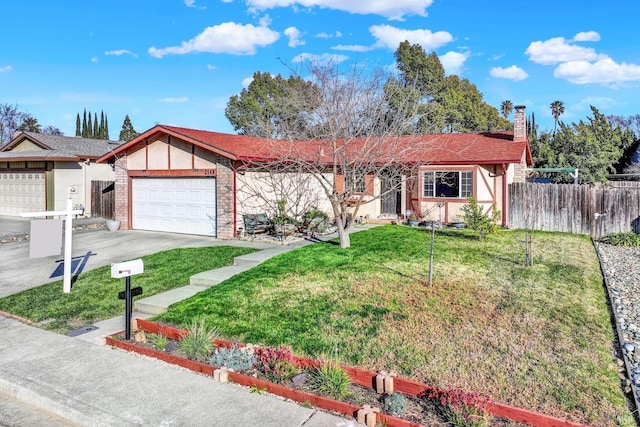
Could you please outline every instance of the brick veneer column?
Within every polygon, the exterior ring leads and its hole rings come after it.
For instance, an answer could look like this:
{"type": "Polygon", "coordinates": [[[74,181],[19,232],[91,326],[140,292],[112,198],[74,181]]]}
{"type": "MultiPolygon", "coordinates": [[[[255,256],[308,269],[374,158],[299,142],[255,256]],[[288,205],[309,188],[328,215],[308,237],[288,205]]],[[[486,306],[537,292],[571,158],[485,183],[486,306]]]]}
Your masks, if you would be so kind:
{"type": "Polygon", "coordinates": [[[222,238],[234,238],[234,211],[235,205],[234,190],[234,173],[230,161],[225,158],[219,157],[217,160],[216,192],[217,204],[217,237],[222,238]]]}
{"type": "Polygon", "coordinates": [[[128,184],[127,161],[126,154],[117,159],[115,165],[115,219],[121,221],[121,229],[130,229],[130,225],[128,222],[128,199],[129,191],[128,184]]]}

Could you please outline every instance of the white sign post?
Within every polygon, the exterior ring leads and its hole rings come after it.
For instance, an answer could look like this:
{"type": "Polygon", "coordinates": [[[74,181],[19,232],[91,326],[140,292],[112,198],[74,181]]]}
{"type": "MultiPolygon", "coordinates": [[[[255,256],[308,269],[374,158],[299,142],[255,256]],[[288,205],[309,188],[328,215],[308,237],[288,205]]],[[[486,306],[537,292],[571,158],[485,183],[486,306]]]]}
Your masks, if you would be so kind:
{"type": "Polygon", "coordinates": [[[63,262],[64,266],[63,289],[64,293],[70,293],[71,289],[71,270],[72,238],[72,225],[73,215],[81,215],[85,212],[82,210],[74,210],[72,204],[72,199],[68,198],[66,202],[66,207],[65,211],[49,211],[41,212],[21,213],[21,217],[35,217],[33,218],[52,216],[66,216],[65,221],[65,233],[64,256],[63,262]]]}

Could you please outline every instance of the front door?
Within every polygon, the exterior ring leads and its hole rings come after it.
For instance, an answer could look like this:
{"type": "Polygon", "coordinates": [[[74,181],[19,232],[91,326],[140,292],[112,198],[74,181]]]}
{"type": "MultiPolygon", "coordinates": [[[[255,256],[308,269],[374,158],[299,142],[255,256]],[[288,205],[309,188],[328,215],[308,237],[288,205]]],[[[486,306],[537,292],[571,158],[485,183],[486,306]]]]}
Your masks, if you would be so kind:
{"type": "Polygon", "coordinates": [[[402,215],[401,206],[401,176],[397,173],[390,171],[381,174],[381,189],[382,193],[381,202],[381,214],[402,215]]]}

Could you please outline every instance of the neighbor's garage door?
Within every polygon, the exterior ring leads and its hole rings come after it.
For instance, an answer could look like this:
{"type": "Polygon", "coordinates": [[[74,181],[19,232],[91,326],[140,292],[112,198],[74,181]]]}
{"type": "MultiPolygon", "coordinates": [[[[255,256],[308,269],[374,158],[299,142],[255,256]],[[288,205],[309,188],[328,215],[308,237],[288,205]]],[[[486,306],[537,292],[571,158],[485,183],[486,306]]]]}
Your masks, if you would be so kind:
{"type": "Polygon", "coordinates": [[[0,215],[17,216],[24,212],[29,212],[46,211],[45,172],[0,172],[0,215]]]}
{"type": "Polygon", "coordinates": [[[132,182],[133,187],[132,204],[132,225],[134,229],[194,234],[216,236],[216,183],[215,178],[134,178],[132,182]]]}

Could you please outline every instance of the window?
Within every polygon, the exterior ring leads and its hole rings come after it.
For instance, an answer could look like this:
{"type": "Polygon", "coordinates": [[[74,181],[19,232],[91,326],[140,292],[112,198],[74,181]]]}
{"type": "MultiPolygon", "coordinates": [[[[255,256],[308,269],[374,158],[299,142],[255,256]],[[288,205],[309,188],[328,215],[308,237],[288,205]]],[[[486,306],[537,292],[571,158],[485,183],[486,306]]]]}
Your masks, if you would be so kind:
{"type": "Polygon", "coordinates": [[[354,171],[345,175],[345,191],[350,191],[351,190],[356,193],[366,193],[366,176],[358,174],[354,171]]]}
{"type": "Polygon", "coordinates": [[[473,187],[473,176],[471,171],[428,171],[423,173],[423,197],[439,197],[466,198],[472,195],[473,187]]]}

